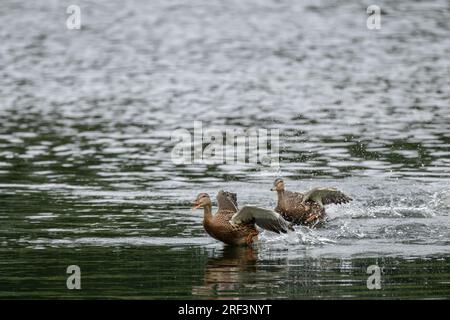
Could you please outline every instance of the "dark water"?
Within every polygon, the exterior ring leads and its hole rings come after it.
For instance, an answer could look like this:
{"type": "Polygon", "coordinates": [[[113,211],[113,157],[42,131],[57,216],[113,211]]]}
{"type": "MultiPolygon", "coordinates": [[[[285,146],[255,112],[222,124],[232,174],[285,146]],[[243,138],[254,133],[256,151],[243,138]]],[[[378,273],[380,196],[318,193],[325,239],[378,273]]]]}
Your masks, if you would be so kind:
{"type": "Polygon", "coordinates": [[[374,31],[366,29],[366,8],[372,2],[326,1],[188,1],[5,1],[0,5],[0,298],[137,298],[450,298],[450,14],[448,1],[384,1],[377,3],[383,10],[381,30],[374,31]],[[240,204],[253,203],[273,208],[276,198],[269,190],[275,176],[283,176],[289,189],[301,191],[316,186],[336,186],[356,199],[348,205],[328,207],[330,221],[321,229],[298,228],[294,233],[281,236],[263,232],[254,250],[229,248],[208,237],[202,229],[202,213],[188,208],[198,192],[216,193],[220,188],[237,192],[240,204]],[[280,130],[281,164],[277,170],[259,165],[241,164],[213,165],[175,165],[171,160],[171,134],[178,128],[192,129],[194,120],[202,121],[204,127],[227,129],[263,128],[280,130]],[[82,30],[66,30],[66,6],[77,3],[82,9],[82,30]],[[81,291],[66,289],[66,267],[78,264],[82,272],[81,291]],[[381,290],[369,290],[366,285],[369,265],[382,267],[381,290]]]}

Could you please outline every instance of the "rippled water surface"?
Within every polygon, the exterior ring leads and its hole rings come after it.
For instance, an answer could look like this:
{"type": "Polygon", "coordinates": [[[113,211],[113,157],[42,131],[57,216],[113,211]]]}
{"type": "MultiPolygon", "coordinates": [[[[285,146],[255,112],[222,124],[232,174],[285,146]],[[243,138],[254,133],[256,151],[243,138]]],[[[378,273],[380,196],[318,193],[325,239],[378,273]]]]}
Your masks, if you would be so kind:
{"type": "Polygon", "coordinates": [[[448,1],[382,1],[382,30],[366,29],[366,8],[372,2],[334,1],[161,1],[5,1],[0,8],[0,298],[296,298],[450,298],[450,14],[448,1]],[[239,203],[275,207],[276,195],[269,190],[275,177],[283,176],[288,189],[300,191],[317,186],[336,186],[354,198],[353,203],[328,207],[329,220],[322,229],[297,228],[292,234],[279,235],[263,232],[254,249],[226,247],[206,235],[202,226],[202,211],[190,211],[190,203],[200,191],[215,195],[219,188],[237,192],[239,203]],[[202,121],[204,128],[237,129],[280,129],[280,168],[242,164],[204,165],[177,165],[171,161],[173,131],[182,128],[192,130],[194,120],[202,121]],[[82,9],[82,30],[68,30],[65,25],[67,5],[77,3],[82,9]],[[78,264],[82,274],[82,290],[66,289],[66,267],[78,264]],[[381,267],[381,290],[367,290],[367,269],[371,264],[381,267]]]}

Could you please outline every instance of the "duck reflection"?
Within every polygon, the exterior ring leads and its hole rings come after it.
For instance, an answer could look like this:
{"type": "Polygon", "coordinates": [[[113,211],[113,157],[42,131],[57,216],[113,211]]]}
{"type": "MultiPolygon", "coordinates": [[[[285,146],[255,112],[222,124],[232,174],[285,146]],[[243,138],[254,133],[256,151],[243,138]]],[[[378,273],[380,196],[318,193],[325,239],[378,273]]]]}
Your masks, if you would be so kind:
{"type": "Polygon", "coordinates": [[[199,296],[204,296],[230,299],[236,294],[243,285],[248,274],[256,272],[257,253],[257,249],[250,247],[225,246],[218,256],[209,258],[205,267],[203,285],[193,287],[192,294],[199,296]]]}

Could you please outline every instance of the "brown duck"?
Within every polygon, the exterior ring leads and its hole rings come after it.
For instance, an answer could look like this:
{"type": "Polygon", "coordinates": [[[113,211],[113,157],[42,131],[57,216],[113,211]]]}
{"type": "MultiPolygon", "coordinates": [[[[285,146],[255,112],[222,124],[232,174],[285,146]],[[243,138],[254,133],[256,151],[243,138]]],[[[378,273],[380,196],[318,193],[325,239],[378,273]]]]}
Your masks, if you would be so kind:
{"type": "Polygon", "coordinates": [[[247,205],[238,211],[237,206],[237,198],[235,193],[220,191],[217,195],[218,210],[213,216],[212,211],[212,204],[209,195],[205,193],[200,193],[195,200],[193,209],[204,208],[204,213],[203,226],[206,231],[211,237],[230,245],[252,245],[259,232],[256,228],[256,225],[264,229],[279,233],[285,233],[292,228],[289,223],[284,220],[281,215],[271,210],[261,208],[254,206],[247,205]]]}
{"type": "Polygon", "coordinates": [[[310,226],[314,226],[319,222],[325,218],[325,212],[324,205],[331,204],[341,204],[349,202],[353,200],[340,191],[334,188],[315,188],[305,193],[293,192],[285,190],[284,181],[279,178],[274,181],[274,186],[270,191],[277,191],[278,197],[277,205],[275,211],[281,214],[284,219],[295,224],[302,224],[310,226]]]}

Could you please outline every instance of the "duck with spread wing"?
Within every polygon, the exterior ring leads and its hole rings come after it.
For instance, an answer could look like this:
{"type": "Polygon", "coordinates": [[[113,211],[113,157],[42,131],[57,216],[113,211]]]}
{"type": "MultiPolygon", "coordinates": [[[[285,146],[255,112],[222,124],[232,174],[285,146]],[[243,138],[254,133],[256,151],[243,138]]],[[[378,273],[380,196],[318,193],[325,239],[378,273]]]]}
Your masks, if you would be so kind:
{"type": "Polygon", "coordinates": [[[324,206],[330,204],[343,204],[352,201],[352,199],[340,191],[334,188],[316,188],[304,193],[287,191],[283,180],[279,178],[274,181],[273,189],[272,187],[271,191],[277,191],[278,198],[277,205],[275,209],[276,212],[281,214],[284,219],[295,224],[301,224],[310,226],[314,226],[325,218],[325,210],[324,206]]]}
{"type": "Polygon", "coordinates": [[[278,213],[271,210],[251,205],[247,205],[238,210],[236,194],[231,192],[219,191],[217,195],[218,210],[214,215],[212,212],[212,203],[208,193],[200,193],[195,200],[193,204],[193,209],[203,208],[204,212],[203,226],[206,231],[211,237],[230,245],[244,245],[251,246],[256,239],[259,233],[256,226],[277,233],[285,233],[289,230],[293,230],[291,225],[278,213]]]}

